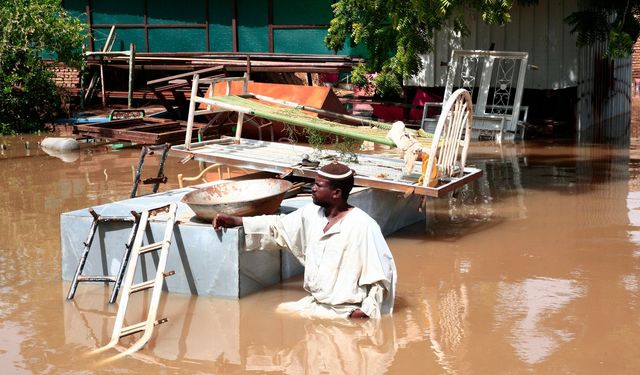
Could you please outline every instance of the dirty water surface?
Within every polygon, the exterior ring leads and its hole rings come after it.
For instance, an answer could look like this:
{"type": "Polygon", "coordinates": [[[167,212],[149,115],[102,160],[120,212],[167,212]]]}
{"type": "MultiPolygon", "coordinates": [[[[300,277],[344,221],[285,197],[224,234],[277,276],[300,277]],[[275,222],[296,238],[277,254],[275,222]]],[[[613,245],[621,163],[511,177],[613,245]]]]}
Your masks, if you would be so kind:
{"type": "MultiPolygon", "coordinates": [[[[0,314],[0,371],[4,374],[19,373],[51,374],[218,373],[443,374],[635,374],[640,372],[640,160],[640,142],[633,140],[630,147],[584,146],[554,142],[530,142],[510,144],[479,143],[470,150],[470,162],[484,170],[483,178],[449,198],[428,201],[426,220],[392,234],[387,238],[396,260],[399,276],[395,314],[377,321],[343,322],[307,320],[274,312],[278,304],[304,296],[299,277],[238,300],[164,293],[159,309],[170,321],[156,328],[149,344],[135,356],[109,362],[109,355],[88,356],[89,351],[108,343],[117,307],[108,305],[109,287],[82,283],[73,301],[64,300],[70,283],[61,281],[60,213],[128,198],[138,149],[112,150],[106,146],[84,148],[67,160],[47,154],[37,148],[38,137],[5,137],[0,142],[9,145],[0,152],[0,314]]],[[[169,157],[165,173],[171,180],[161,190],[177,187],[176,173],[197,174],[197,163],[181,164],[169,157]]]]}

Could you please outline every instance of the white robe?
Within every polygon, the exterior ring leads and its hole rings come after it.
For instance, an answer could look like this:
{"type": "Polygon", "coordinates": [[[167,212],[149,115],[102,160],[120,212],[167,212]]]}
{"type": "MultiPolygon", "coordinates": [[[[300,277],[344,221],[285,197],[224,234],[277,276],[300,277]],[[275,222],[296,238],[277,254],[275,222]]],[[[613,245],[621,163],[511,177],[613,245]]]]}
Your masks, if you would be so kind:
{"type": "Polygon", "coordinates": [[[325,233],[323,231],[328,221],[324,214],[324,209],[313,204],[309,204],[287,215],[277,215],[250,217],[243,218],[247,250],[278,248],[287,248],[305,266],[304,279],[304,289],[311,294],[294,303],[281,304],[280,309],[299,312],[305,315],[325,317],[347,317],[355,308],[359,308],[371,318],[379,318],[381,314],[392,313],[395,294],[396,270],[393,258],[377,223],[363,211],[354,207],[325,233]]]}

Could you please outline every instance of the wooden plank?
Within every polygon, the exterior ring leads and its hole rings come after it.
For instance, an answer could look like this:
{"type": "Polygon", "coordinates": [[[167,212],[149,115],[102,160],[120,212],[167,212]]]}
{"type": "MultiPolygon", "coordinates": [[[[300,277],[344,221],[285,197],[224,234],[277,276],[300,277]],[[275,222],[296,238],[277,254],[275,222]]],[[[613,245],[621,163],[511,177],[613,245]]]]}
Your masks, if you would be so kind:
{"type": "MultiPolygon", "coordinates": [[[[174,141],[178,141],[182,142],[186,133],[186,126],[184,123],[165,119],[146,118],[142,119],[135,119],[121,120],[104,123],[77,125],[74,129],[74,133],[97,138],[107,138],[133,142],[150,145],[174,141]]],[[[193,124],[199,128],[205,124],[193,124]]]]}
{"type": "Polygon", "coordinates": [[[206,76],[209,73],[215,72],[219,72],[220,70],[224,70],[224,66],[220,65],[217,65],[212,67],[201,69],[197,71],[178,74],[158,79],[147,81],[147,86],[154,86],[160,83],[165,83],[173,80],[182,79],[186,79],[190,81],[194,74],[198,74],[202,76],[206,76]]]}

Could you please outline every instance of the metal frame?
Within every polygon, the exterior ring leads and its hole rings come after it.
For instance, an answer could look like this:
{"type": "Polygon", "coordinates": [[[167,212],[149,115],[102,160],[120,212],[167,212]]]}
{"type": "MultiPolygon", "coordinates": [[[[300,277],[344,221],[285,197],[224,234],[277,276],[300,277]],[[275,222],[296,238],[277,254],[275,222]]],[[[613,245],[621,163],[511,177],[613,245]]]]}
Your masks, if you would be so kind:
{"type": "MultiPolygon", "coordinates": [[[[443,103],[450,97],[455,88],[463,88],[469,92],[474,101],[474,120],[473,127],[475,139],[487,133],[500,141],[504,139],[513,139],[521,128],[524,133],[524,123],[527,119],[528,109],[524,107],[524,119],[520,120],[522,111],[521,102],[525,77],[528,66],[528,52],[523,52],[468,50],[454,50],[451,55],[445,88],[443,103]],[[515,91],[512,98],[511,92],[515,82],[515,91]],[[493,95],[489,96],[490,88],[494,88],[493,95]]],[[[434,126],[436,119],[428,118],[428,107],[438,106],[443,104],[430,102],[424,104],[422,120],[422,128],[428,131],[430,126],[434,126]]]]}
{"type": "MultiPolygon", "coordinates": [[[[200,82],[198,74],[193,75],[187,128],[184,145],[173,146],[170,153],[186,160],[190,159],[288,175],[312,178],[316,177],[315,169],[301,166],[302,155],[312,155],[318,153],[315,149],[303,146],[251,140],[241,138],[244,113],[254,113],[245,105],[231,104],[221,100],[213,100],[213,88],[217,82],[227,82],[227,96],[231,91],[231,82],[240,79],[244,81],[243,92],[247,96],[248,77],[214,79],[208,82],[211,86],[207,98],[198,96],[200,82]],[[195,116],[220,111],[221,109],[238,112],[238,121],[235,136],[203,142],[192,143],[192,133],[195,116]],[[197,104],[206,105],[206,109],[196,109],[197,104]]],[[[376,188],[426,196],[439,197],[480,177],[482,173],[479,169],[465,167],[466,152],[468,148],[471,119],[471,97],[464,89],[454,95],[444,108],[448,113],[452,113],[452,121],[448,121],[443,117],[433,138],[429,140],[430,155],[436,155],[439,151],[437,168],[441,171],[438,185],[432,188],[426,180],[421,186],[416,183],[421,175],[421,166],[416,166],[408,175],[404,173],[405,162],[399,158],[384,157],[360,154],[356,155],[357,162],[346,162],[356,173],[356,184],[376,188]],[[459,103],[458,98],[462,98],[464,104],[459,103]]],[[[251,99],[289,107],[293,111],[321,111],[309,107],[286,101],[250,94],[251,99]]],[[[340,158],[339,152],[324,150],[326,162],[340,158]]],[[[391,124],[370,122],[365,124],[390,130],[391,124]]],[[[385,145],[396,146],[391,140],[383,139],[385,145]]],[[[430,158],[428,170],[433,168],[435,158],[430,158]]],[[[322,115],[328,115],[329,111],[323,111],[322,115]]],[[[350,116],[349,120],[358,119],[350,116]]]]}
{"type": "MultiPolygon", "coordinates": [[[[170,155],[182,158],[191,158],[195,160],[273,173],[283,175],[289,175],[313,179],[317,174],[317,169],[304,167],[300,163],[301,155],[311,155],[316,151],[311,147],[246,139],[242,138],[238,140],[232,137],[218,139],[196,143],[192,143],[189,150],[184,144],[171,147],[170,155]]],[[[416,166],[410,175],[403,174],[404,163],[401,159],[373,155],[357,154],[357,162],[345,162],[356,172],[355,179],[356,185],[364,186],[399,192],[407,194],[415,194],[432,197],[443,197],[449,192],[477,179],[482,175],[482,171],[472,167],[465,167],[462,176],[441,182],[437,187],[422,186],[415,184],[421,174],[420,166],[416,166]]],[[[339,152],[330,150],[323,150],[322,164],[327,163],[339,157],[339,152]]]]}

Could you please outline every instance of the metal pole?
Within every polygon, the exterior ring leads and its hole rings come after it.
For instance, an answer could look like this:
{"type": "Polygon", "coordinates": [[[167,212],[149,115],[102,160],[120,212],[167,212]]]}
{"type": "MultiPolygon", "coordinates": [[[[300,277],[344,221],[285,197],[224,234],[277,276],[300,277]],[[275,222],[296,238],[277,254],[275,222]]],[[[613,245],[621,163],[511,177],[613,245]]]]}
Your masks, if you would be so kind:
{"type": "Polygon", "coordinates": [[[134,43],[130,44],[129,68],[129,76],[128,99],[128,109],[132,109],[133,92],[134,70],[135,51],[135,47],[134,43]]]}
{"type": "Polygon", "coordinates": [[[94,217],[90,228],[88,236],[84,244],[84,249],[82,254],[77,268],[69,290],[67,295],[67,299],[70,300],[74,297],[79,281],[79,279],[85,265],[89,252],[93,239],[95,235],[100,217],[93,209],[89,209],[90,214],[94,217]]]}
{"type": "Polygon", "coordinates": [[[100,67],[100,74],[101,88],[102,104],[102,108],[105,109],[106,109],[106,102],[105,89],[104,72],[104,68],[102,64],[102,60],[101,58],[100,67]]]}
{"type": "Polygon", "coordinates": [[[85,72],[84,67],[80,72],[80,102],[79,104],[81,109],[84,109],[85,105],[85,91],[84,87],[85,81],[84,75],[85,77],[85,72]]]}
{"type": "Polygon", "coordinates": [[[166,143],[164,146],[163,153],[161,157],[161,158],[157,175],[157,180],[154,185],[153,189],[153,193],[157,193],[159,187],[160,181],[161,178],[165,176],[163,174],[164,164],[170,148],[172,144],[166,143]]]}
{"type": "Polygon", "coordinates": [[[145,157],[149,149],[145,146],[143,146],[141,150],[140,158],[139,159],[139,163],[135,174],[132,191],[130,195],[130,199],[136,197],[138,185],[139,185],[141,175],[145,157]]]}

